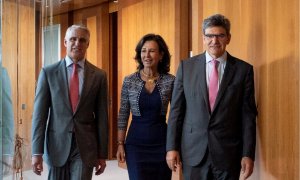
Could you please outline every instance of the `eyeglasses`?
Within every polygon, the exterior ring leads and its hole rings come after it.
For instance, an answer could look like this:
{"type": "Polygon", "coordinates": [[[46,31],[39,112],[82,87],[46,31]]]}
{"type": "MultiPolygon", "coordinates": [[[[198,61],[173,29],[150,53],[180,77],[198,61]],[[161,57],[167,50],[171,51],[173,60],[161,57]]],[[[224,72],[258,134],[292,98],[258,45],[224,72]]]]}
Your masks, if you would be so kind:
{"type": "Polygon", "coordinates": [[[205,37],[209,39],[213,39],[214,37],[218,39],[223,39],[228,35],[222,34],[204,34],[205,37]]]}

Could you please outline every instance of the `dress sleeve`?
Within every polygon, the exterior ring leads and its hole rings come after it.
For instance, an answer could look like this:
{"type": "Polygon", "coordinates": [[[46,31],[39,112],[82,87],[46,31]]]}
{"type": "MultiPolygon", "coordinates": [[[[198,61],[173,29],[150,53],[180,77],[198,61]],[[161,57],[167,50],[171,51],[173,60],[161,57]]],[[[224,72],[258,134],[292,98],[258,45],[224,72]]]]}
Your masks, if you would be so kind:
{"type": "Polygon", "coordinates": [[[120,107],[118,119],[118,129],[121,130],[126,130],[128,122],[128,120],[130,113],[130,106],[128,92],[128,84],[126,82],[126,77],[123,82],[121,93],[120,107]]]}

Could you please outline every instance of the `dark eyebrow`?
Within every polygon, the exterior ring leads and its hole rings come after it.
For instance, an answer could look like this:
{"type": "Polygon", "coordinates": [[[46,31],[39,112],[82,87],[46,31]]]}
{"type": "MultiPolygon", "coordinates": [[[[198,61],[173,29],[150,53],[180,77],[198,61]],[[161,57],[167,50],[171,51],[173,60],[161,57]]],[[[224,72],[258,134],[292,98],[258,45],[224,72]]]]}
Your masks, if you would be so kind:
{"type": "Polygon", "coordinates": [[[209,38],[213,38],[214,37],[219,38],[223,38],[227,35],[223,33],[219,34],[205,34],[203,35],[209,38]]]}

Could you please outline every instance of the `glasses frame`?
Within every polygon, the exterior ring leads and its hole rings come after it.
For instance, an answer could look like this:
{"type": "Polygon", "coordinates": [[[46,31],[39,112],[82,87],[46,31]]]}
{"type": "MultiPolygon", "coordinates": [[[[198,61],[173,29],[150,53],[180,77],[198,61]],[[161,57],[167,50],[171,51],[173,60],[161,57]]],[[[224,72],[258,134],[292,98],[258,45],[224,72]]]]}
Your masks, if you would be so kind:
{"type": "Polygon", "coordinates": [[[204,34],[205,37],[209,39],[215,39],[213,38],[220,39],[225,39],[223,38],[227,37],[227,35],[222,33],[223,34],[204,34]]]}

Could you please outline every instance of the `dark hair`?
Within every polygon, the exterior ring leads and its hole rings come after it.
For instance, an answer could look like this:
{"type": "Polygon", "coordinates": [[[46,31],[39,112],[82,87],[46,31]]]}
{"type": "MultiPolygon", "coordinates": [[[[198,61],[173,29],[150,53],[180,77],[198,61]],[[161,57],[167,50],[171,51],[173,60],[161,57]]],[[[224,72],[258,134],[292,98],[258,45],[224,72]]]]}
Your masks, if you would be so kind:
{"type": "Polygon", "coordinates": [[[144,67],[141,57],[141,50],[143,46],[146,41],[154,41],[158,44],[159,50],[159,52],[163,55],[162,59],[158,64],[158,72],[161,74],[165,74],[169,72],[170,70],[170,58],[171,58],[168,47],[164,40],[160,35],[154,34],[145,34],[138,43],[135,49],[136,53],[135,58],[134,58],[138,63],[138,65],[137,70],[139,71],[143,69],[144,67]]]}
{"type": "Polygon", "coordinates": [[[215,15],[210,16],[204,20],[202,24],[202,30],[204,35],[207,28],[219,26],[219,27],[223,27],[226,31],[227,35],[230,35],[230,23],[229,19],[228,19],[223,15],[219,14],[215,14],[215,15]]]}

